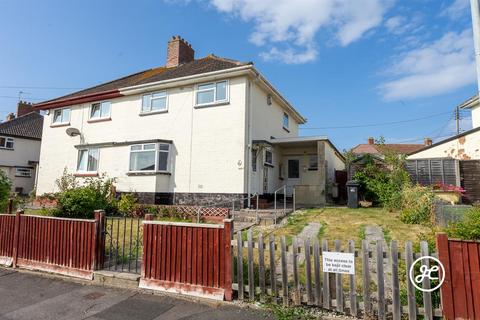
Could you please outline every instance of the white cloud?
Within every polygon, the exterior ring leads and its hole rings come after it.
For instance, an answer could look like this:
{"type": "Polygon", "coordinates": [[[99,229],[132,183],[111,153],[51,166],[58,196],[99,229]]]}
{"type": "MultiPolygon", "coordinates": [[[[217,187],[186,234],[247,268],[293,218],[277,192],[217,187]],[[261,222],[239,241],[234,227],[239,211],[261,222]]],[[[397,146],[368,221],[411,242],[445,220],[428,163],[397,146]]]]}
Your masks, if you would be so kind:
{"type": "Polygon", "coordinates": [[[452,4],[445,8],[440,14],[440,16],[445,16],[455,20],[462,17],[470,6],[470,1],[468,0],[454,0],[452,4]]]}
{"type": "Polygon", "coordinates": [[[386,72],[393,78],[380,87],[380,92],[386,100],[396,100],[432,96],[450,92],[464,86],[475,82],[476,77],[472,33],[469,29],[458,33],[450,32],[443,35],[440,39],[411,50],[398,56],[393,58],[393,62],[386,72]]]}
{"type": "Polygon", "coordinates": [[[315,60],[317,56],[315,37],[319,32],[331,33],[337,42],[342,46],[346,46],[353,42],[358,40],[368,31],[380,25],[386,11],[394,0],[295,0],[207,0],[218,11],[238,17],[244,21],[253,23],[254,27],[249,40],[259,46],[271,46],[270,50],[264,52],[260,55],[267,60],[278,60],[288,63],[304,63],[315,60]]]}
{"type": "Polygon", "coordinates": [[[388,31],[393,34],[398,35],[405,34],[403,33],[409,32],[410,34],[414,34],[422,29],[421,22],[421,15],[413,15],[407,18],[406,16],[396,15],[386,20],[384,24],[388,31]]]}

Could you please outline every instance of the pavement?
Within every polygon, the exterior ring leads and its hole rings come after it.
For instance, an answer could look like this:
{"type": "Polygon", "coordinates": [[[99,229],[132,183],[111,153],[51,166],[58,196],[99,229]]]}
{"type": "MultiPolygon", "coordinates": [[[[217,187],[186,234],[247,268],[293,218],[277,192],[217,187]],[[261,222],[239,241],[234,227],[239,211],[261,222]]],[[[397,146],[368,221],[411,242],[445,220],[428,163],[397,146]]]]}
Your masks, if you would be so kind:
{"type": "Polygon", "coordinates": [[[143,293],[137,290],[119,289],[93,285],[79,281],[66,281],[33,273],[0,268],[0,320],[23,319],[43,320],[48,319],[66,319],[70,320],[79,319],[106,320],[154,320],[195,319],[203,320],[225,319],[232,320],[243,319],[256,320],[275,319],[272,315],[266,311],[258,309],[241,307],[231,303],[217,302],[179,298],[174,296],[143,293]]]}

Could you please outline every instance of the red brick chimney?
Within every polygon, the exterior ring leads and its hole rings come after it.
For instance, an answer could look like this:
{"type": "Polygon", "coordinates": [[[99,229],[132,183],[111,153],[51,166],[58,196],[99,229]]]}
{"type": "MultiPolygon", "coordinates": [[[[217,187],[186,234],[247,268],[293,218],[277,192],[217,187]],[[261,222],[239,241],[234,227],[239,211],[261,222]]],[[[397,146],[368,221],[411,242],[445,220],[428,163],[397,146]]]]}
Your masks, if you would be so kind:
{"type": "Polygon", "coordinates": [[[424,145],[427,146],[431,146],[433,142],[432,139],[427,137],[427,138],[424,139],[424,145]]]}
{"type": "Polygon", "coordinates": [[[370,145],[374,145],[375,143],[375,141],[373,137],[369,137],[368,140],[368,144],[370,145]]]}
{"type": "Polygon", "coordinates": [[[167,58],[166,67],[177,67],[178,65],[190,62],[194,60],[194,50],[191,45],[184,39],[177,35],[172,37],[172,39],[168,42],[167,51],[167,58]]]}
{"type": "Polygon", "coordinates": [[[32,112],[37,112],[38,114],[38,111],[34,109],[31,103],[24,101],[19,101],[17,107],[17,115],[15,116],[19,117],[28,114],[32,112]]]}

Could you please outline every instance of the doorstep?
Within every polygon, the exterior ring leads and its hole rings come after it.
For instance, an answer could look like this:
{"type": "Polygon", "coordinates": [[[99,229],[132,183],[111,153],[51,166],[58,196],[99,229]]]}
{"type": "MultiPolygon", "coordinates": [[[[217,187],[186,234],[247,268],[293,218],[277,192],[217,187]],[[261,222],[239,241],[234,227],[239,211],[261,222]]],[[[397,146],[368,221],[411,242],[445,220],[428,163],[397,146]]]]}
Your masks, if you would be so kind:
{"type": "Polygon", "coordinates": [[[140,275],[138,274],[122,272],[118,272],[106,270],[100,270],[94,272],[94,277],[93,282],[96,284],[114,287],[125,288],[138,289],[139,285],[140,275]]]}

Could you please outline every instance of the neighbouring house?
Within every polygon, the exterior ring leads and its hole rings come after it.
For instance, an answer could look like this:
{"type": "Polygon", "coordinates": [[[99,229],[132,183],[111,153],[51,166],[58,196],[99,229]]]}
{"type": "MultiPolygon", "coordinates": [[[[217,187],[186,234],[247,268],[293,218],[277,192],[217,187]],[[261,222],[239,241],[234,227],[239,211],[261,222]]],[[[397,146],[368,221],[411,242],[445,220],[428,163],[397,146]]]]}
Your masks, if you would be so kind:
{"type": "Polygon", "coordinates": [[[298,127],[307,121],[258,71],[251,62],[245,63],[211,55],[195,60],[193,47],[178,35],[168,41],[166,65],[140,72],[65,96],[37,104],[36,109],[46,111],[40,160],[37,195],[57,191],[54,180],[61,176],[64,168],[80,177],[90,177],[105,173],[116,180],[117,192],[135,192],[145,203],[168,204],[200,204],[225,203],[257,193],[267,197],[286,184],[289,196],[296,186],[297,196],[309,205],[323,205],[329,197],[330,186],[335,180],[334,170],[344,169],[344,159],[327,137],[298,137],[298,127]]]}
{"type": "Polygon", "coordinates": [[[364,168],[367,163],[373,163],[378,166],[385,166],[385,154],[390,153],[405,156],[410,153],[421,149],[432,144],[432,140],[429,138],[424,138],[424,144],[404,144],[396,143],[398,144],[376,143],[374,138],[370,137],[367,144],[360,144],[351,149],[351,151],[356,158],[349,163],[348,170],[348,179],[352,180],[356,172],[364,168]]]}
{"type": "Polygon", "coordinates": [[[38,111],[34,109],[30,103],[19,101],[16,115],[12,113],[8,114],[6,120],[0,123],[0,170],[4,170],[12,182],[12,191],[22,195],[29,194],[35,187],[35,182],[39,160],[43,125],[43,117],[38,111]]]}

